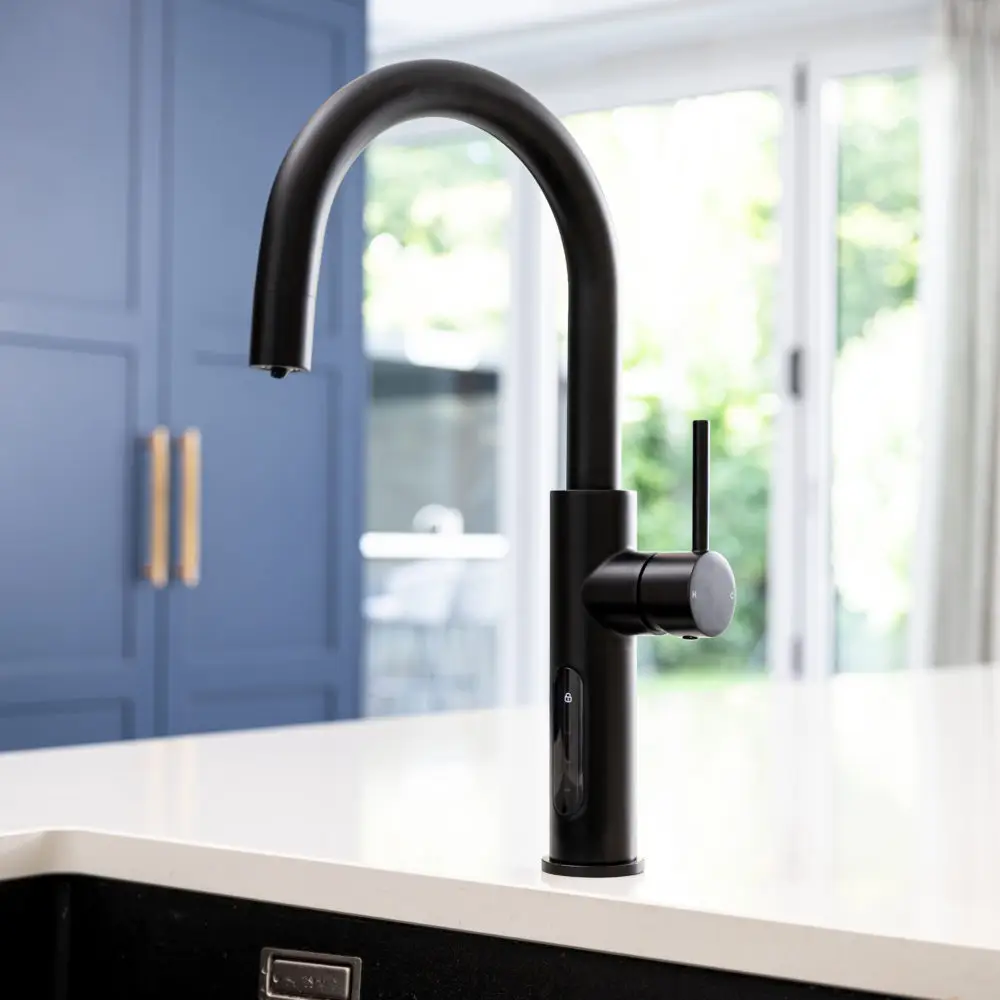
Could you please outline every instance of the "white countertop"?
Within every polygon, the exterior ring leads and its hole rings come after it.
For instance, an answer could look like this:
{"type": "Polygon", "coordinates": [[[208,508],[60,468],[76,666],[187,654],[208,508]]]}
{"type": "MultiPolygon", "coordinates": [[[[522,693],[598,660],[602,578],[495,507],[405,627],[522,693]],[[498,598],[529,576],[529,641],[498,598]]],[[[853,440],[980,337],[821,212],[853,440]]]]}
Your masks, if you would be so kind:
{"type": "Polygon", "coordinates": [[[640,709],[640,848],[648,863],[645,876],[614,880],[574,880],[542,875],[538,862],[547,849],[547,726],[542,710],[510,710],[289,728],[257,732],[0,755],[0,879],[53,871],[77,872],[557,944],[923,998],[998,1000],[1000,980],[1000,673],[984,668],[842,678],[823,684],[748,683],[645,699],[640,709]]]}

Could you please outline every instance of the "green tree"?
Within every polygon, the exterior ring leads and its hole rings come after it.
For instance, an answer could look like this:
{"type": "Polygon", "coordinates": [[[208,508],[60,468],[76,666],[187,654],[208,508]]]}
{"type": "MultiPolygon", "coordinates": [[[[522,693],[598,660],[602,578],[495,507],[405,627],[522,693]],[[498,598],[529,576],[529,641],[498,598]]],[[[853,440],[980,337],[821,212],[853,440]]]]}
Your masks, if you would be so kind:
{"type": "MultiPolygon", "coordinates": [[[[467,237],[461,218],[449,210],[451,203],[433,196],[438,192],[476,188],[493,182],[506,180],[505,152],[500,144],[484,136],[421,145],[392,143],[391,137],[374,143],[367,153],[367,185],[365,215],[367,245],[376,236],[390,233],[401,245],[418,248],[437,256],[448,256],[467,237]]],[[[485,243],[502,243],[504,239],[503,219],[492,219],[490,226],[475,233],[477,241],[485,243]]]]}
{"type": "Polygon", "coordinates": [[[428,336],[449,332],[466,339],[466,343],[494,350],[503,336],[508,302],[506,232],[509,215],[510,189],[505,161],[510,155],[498,142],[470,127],[445,140],[421,144],[396,144],[389,138],[374,142],[366,154],[367,174],[365,280],[365,319],[370,336],[399,340],[409,335],[428,336]]]}
{"type": "Polygon", "coordinates": [[[881,310],[895,310],[914,301],[919,267],[920,227],[919,78],[913,74],[901,76],[871,76],[849,79],[839,85],[841,113],[838,172],[838,343],[842,348],[851,338],[864,336],[866,327],[881,310]]]}

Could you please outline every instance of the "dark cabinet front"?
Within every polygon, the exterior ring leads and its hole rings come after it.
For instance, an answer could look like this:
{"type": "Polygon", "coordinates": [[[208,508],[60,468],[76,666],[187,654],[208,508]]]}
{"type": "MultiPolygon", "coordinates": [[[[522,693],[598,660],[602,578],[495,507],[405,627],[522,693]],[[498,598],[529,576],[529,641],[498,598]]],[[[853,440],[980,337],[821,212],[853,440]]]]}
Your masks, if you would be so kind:
{"type": "Polygon", "coordinates": [[[10,956],[3,983],[11,996],[61,1000],[98,996],[105,1000],[267,1000],[267,996],[336,997],[344,977],[320,976],[285,977],[299,989],[269,991],[261,973],[275,953],[324,962],[350,969],[351,1000],[488,1000],[895,1000],[885,994],[837,988],[434,928],[81,876],[46,876],[0,884],[0,925],[10,929],[4,940],[10,956]]]}
{"type": "Polygon", "coordinates": [[[0,749],[320,720],[357,713],[361,431],[364,385],[361,334],[362,177],[356,169],[332,219],[319,306],[316,374],[279,384],[247,368],[250,308],[260,227],[271,181],[289,143],[319,103],[364,68],[364,6],[359,0],[7,0],[0,8],[0,711],[0,749]],[[158,426],[169,436],[166,475],[157,480],[151,435],[158,426]],[[153,555],[165,556],[167,580],[150,579],[146,566],[153,555]]]}

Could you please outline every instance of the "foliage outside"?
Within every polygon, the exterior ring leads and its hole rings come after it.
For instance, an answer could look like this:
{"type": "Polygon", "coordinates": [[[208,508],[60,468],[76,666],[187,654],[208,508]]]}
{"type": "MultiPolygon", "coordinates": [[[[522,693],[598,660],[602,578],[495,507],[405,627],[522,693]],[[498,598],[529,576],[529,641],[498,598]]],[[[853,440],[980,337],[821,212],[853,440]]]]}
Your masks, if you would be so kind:
{"type": "Polygon", "coordinates": [[[834,369],[832,412],[832,561],[836,594],[836,664],[839,669],[884,669],[904,666],[920,483],[924,339],[917,297],[921,222],[920,185],[919,80],[915,75],[855,77],[830,86],[829,109],[839,117],[840,135],[838,173],[838,352],[834,369]]]}
{"type": "MultiPolygon", "coordinates": [[[[641,546],[654,549],[687,548],[690,543],[690,420],[704,417],[712,422],[712,542],[732,561],[739,588],[739,610],[729,633],[710,644],[650,640],[642,657],[660,670],[761,668],[766,658],[769,501],[778,370],[773,352],[779,257],[781,105],[770,93],[746,92],[694,98],[667,105],[624,108],[575,116],[567,123],[591,160],[607,196],[619,242],[626,402],[623,459],[625,484],[639,493],[641,546]]],[[[834,375],[833,564],[838,596],[838,647],[842,667],[895,666],[905,632],[918,460],[919,323],[913,306],[919,249],[917,83],[914,78],[864,77],[837,84],[840,116],[838,353],[834,375]]],[[[382,141],[368,155],[366,318],[369,341],[433,339],[475,361],[497,357],[507,322],[509,267],[506,229],[510,208],[508,153],[479,133],[416,148],[382,141]]],[[[562,259],[552,240],[552,272],[565,287],[562,259]]],[[[554,335],[565,336],[564,320],[553,319],[554,335]]]]}

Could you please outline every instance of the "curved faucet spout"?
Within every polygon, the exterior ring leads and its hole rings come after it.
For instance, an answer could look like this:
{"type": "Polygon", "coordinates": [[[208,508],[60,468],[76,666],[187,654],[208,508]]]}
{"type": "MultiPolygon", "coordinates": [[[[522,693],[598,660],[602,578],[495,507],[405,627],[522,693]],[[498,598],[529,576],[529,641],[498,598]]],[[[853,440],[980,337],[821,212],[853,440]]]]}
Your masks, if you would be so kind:
{"type": "Polygon", "coordinates": [[[373,139],[393,125],[422,116],[450,117],[478,126],[504,143],[521,159],[542,189],[556,219],[567,263],[569,301],[568,344],[567,483],[568,489],[617,489],[619,468],[617,289],[613,234],[600,189],[584,157],[562,123],[532,96],[502,77],[470,65],[443,60],[421,60],[389,66],[362,76],[333,95],[314,115],[290,147],[272,187],[263,228],[254,298],[251,365],[269,369],[275,376],[310,368],[316,294],[325,230],[333,198],[352,163],[373,139]]]}

